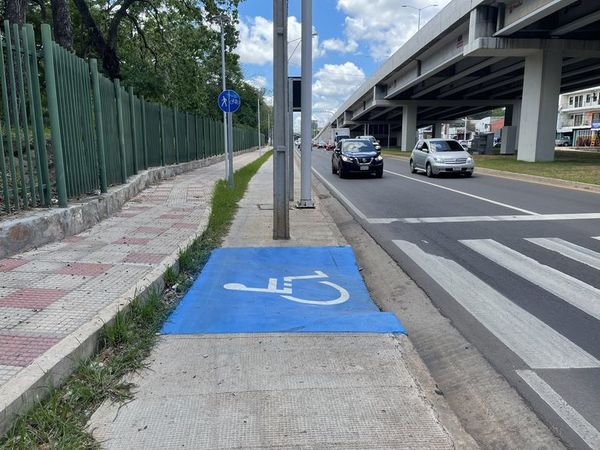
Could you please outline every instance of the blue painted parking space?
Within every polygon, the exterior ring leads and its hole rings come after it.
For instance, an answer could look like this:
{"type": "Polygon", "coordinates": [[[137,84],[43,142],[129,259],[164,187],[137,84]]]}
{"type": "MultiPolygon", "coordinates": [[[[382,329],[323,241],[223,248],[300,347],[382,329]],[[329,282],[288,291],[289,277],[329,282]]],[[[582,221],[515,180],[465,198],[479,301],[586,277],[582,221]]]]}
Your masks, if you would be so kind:
{"type": "Polygon", "coordinates": [[[344,332],[407,333],[394,314],[380,311],[371,299],[357,266],[351,247],[287,247],[263,248],[222,248],[214,251],[199,277],[163,326],[162,333],[167,334],[290,332],[344,332]]]}

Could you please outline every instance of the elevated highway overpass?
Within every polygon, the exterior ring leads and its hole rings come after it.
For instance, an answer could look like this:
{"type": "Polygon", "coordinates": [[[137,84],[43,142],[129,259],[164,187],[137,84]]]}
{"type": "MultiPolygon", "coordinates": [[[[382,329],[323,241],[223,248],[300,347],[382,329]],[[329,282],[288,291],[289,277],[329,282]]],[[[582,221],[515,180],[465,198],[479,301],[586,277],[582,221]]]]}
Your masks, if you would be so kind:
{"type": "Polygon", "coordinates": [[[353,135],[362,134],[374,126],[385,127],[403,149],[411,149],[415,143],[418,128],[432,125],[436,136],[440,134],[440,123],[500,107],[506,107],[503,152],[518,151],[518,159],[529,161],[553,160],[559,94],[600,84],[600,0],[452,0],[367,79],[341,106],[321,133],[323,137],[330,136],[330,127],[350,127],[353,135]]]}

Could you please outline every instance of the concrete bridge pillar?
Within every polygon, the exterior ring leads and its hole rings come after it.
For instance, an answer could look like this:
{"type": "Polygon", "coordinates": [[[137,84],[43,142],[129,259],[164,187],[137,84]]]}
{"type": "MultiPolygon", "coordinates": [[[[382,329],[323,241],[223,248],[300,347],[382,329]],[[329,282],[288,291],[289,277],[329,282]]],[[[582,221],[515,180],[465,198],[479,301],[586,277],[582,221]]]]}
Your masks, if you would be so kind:
{"type": "Polygon", "coordinates": [[[525,66],[522,101],[518,137],[518,152],[517,159],[525,161],[552,161],[554,157],[555,140],[557,116],[557,102],[559,98],[562,66],[562,57],[561,52],[542,50],[525,57],[525,66]]]}
{"type": "Polygon", "coordinates": [[[411,151],[414,147],[416,143],[417,127],[417,106],[413,104],[402,106],[402,132],[401,149],[404,151],[411,151]]]}
{"type": "Polygon", "coordinates": [[[440,122],[435,122],[432,126],[432,137],[435,138],[442,138],[442,123],[440,122]]]}

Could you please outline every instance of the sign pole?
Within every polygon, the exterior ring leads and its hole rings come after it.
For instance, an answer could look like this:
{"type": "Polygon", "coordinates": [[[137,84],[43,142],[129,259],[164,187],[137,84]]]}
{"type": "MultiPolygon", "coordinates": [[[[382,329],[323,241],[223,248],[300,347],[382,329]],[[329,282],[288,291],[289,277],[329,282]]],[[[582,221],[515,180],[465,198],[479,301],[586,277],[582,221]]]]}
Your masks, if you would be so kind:
{"type": "MultiPolygon", "coordinates": [[[[226,18],[223,15],[219,16],[220,21],[221,41],[221,55],[222,77],[222,90],[226,92],[226,73],[225,52],[224,29],[223,20],[226,18]]],[[[224,138],[225,168],[225,178],[229,180],[229,174],[230,170],[229,165],[228,151],[229,147],[228,142],[229,135],[228,130],[228,113],[224,111],[223,114],[224,138]]]]}
{"type": "Polygon", "coordinates": [[[286,108],[288,66],[287,61],[287,0],[273,0],[273,92],[274,96],[273,113],[274,118],[273,135],[273,145],[274,149],[273,164],[273,239],[289,239],[289,214],[288,201],[286,197],[286,123],[287,119],[286,108]]]}
{"type": "Polygon", "coordinates": [[[302,0],[301,13],[302,27],[301,40],[301,191],[300,199],[296,206],[299,208],[314,208],[314,204],[311,196],[312,192],[311,179],[311,165],[312,140],[311,136],[312,118],[312,0],[302,0]]]}
{"type": "Polygon", "coordinates": [[[294,142],[293,119],[293,80],[290,76],[288,79],[288,142],[287,175],[287,197],[289,201],[294,201],[294,142]]]}

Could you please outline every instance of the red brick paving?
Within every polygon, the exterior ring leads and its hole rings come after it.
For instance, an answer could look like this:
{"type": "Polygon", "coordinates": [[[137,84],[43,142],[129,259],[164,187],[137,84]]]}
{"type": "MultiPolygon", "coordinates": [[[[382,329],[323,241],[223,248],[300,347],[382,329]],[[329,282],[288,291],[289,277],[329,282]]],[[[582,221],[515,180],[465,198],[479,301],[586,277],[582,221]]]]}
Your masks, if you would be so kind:
{"type": "Polygon", "coordinates": [[[151,227],[147,226],[143,226],[136,229],[137,232],[148,233],[160,233],[165,231],[169,228],[151,227]]]}
{"type": "Polygon", "coordinates": [[[0,260],[0,272],[6,272],[10,271],[15,268],[25,264],[29,262],[28,260],[22,259],[15,259],[7,258],[9,259],[4,259],[0,260]]]}
{"type": "Polygon", "coordinates": [[[197,229],[198,227],[198,225],[196,224],[184,223],[174,223],[172,226],[172,228],[191,229],[197,229]]]}
{"type": "Polygon", "coordinates": [[[148,238],[141,238],[127,237],[123,237],[113,242],[115,244],[139,245],[143,245],[148,243],[151,240],[148,238]]]}
{"type": "Polygon", "coordinates": [[[169,213],[159,216],[159,219],[181,219],[187,216],[185,215],[187,214],[180,214],[169,213]]]}
{"type": "Polygon", "coordinates": [[[161,254],[147,253],[130,253],[123,262],[130,263],[140,263],[153,264],[161,262],[165,257],[166,255],[161,254]]]}
{"type": "Polygon", "coordinates": [[[31,309],[42,309],[53,303],[60,298],[67,294],[67,291],[59,289],[24,288],[26,289],[20,289],[0,299],[0,307],[9,307],[31,309]]]}
{"type": "Polygon", "coordinates": [[[109,264],[91,263],[78,263],[72,263],[56,272],[58,274],[76,275],[89,276],[95,276],[100,275],[104,273],[114,265],[109,264]]]}
{"type": "Polygon", "coordinates": [[[59,337],[32,336],[20,334],[11,334],[3,331],[0,335],[0,364],[14,366],[26,366],[62,339],[59,337]]]}

